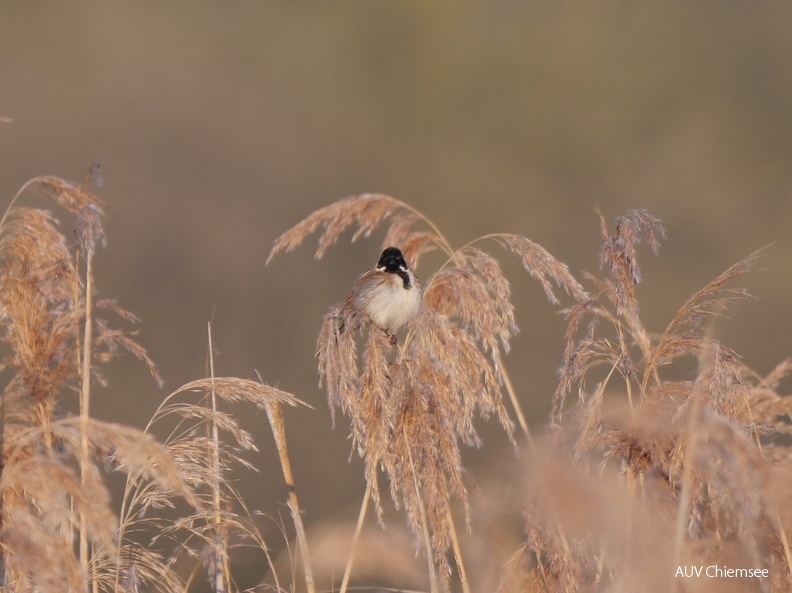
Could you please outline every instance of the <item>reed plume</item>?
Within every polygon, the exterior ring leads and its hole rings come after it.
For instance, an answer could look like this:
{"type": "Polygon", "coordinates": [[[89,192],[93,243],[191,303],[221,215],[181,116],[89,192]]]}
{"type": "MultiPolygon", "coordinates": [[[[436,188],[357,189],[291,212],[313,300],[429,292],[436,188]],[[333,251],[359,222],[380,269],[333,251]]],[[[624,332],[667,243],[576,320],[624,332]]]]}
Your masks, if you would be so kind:
{"type": "Polygon", "coordinates": [[[546,443],[532,460],[526,491],[526,542],[513,559],[500,591],[528,591],[632,590],[636,585],[655,592],[673,590],[676,567],[707,562],[769,570],[772,590],[788,589],[790,557],[774,458],[788,457],[768,435],[789,430],[769,421],[786,400],[773,391],[792,366],[786,361],[766,377],[758,377],[712,334],[712,318],[723,315],[735,300],[749,297],[747,290],[733,285],[751,271],[759,251],[734,264],[683,303],[662,332],[648,332],[641,319],[636,288],[641,278],[636,246],[644,240],[655,254],[665,233],[658,219],[643,211],[631,211],[616,220],[615,232],[609,233],[604,222],[601,261],[605,277],[589,277],[596,288],[592,296],[567,309],[566,345],[546,443]],[[673,376],[674,362],[685,357],[699,360],[696,377],[681,380],[673,376]],[[574,390],[579,396],[573,405],[565,400],[574,390]],[[652,567],[647,566],[646,550],[653,550],[652,567]],[[605,395],[622,392],[624,399],[605,395]]]}
{"type": "MultiPolygon", "coordinates": [[[[254,381],[230,377],[218,377],[191,381],[165,397],[145,429],[147,435],[162,427],[169,427],[162,446],[178,477],[188,490],[183,496],[192,508],[174,518],[172,513],[162,512],[175,507],[174,490],[167,482],[147,476],[141,469],[124,468],[128,476],[121,506],[115,555],[103,559],[118,589],[126,575],[133,571],[139,583],[165,591],[169,585],[187,590],[200,571],[205,573],[214,585],[218,575],[223,575],[223,586],[232,591],[236,590],[227,567],[217,564],[230,562],[229,551],[243,546],[256,548],[262,553],[268,565],[272,567],[269,549],[255,521],[254,514],[237,490],[232,477],[234,468],[253,468],[244,453],[258,451],[252,436],[239,426],[235,416],[211,405],[212,395],[225,404],[252,404],[263,412],[271,405],[295,405],[300,402],[290,394],[254,381]],[[193,563],[188,583],[182,583],[172,570],[177,561],[193,563]],[[151,534],[148,542],[132,535],[141,532],[151,534]],[[215,441],[209,426],[216,426],[220,439],[215,441]],[[218,491],[222,497],[219,506],[215,501],[218,491]]],[[[271,574],[276,592],[283,589],[273,568],[271,574]]]]}
{"type": "MultiPolygon", "coordinates": [[[[156,377],[156,369],[143,348],[134,341],[134,333],[125,328],[116,328],[103,317],[94,317],[92,279],[89,260],[104,241],[101,220],[104,204],[87,189],[94,171],[93,167],[81,186],[50,176],[35,178],[22,187],[0,221],[0,337],[5,347],[1,365],[14,371],[2,394],[2,460],[0,482],[0,528],[5,573],[4,591],[26,591],[32,588],[43,591],[81,590],[98,577],[95,564],[89,564],[90,548],[98,559],[104,549],[112,548],[115,524],[109,493],[103,479],[105,458],[111,452],[131,467],[145,466],[144,473],[172,484],[180,484],[160,446],[134,429],[91,420],[87,413],[88,384],[92,379],[102,381],[97,364],[115,357],[124,349],[145,361],[156,377]],[[74,216],[74,241],[66,240],[54,215],[40,208],[19,207],[15,204],[28,192],[37,193],[74,216]],[[78,422],[63,413],[61,400],[79,394],[82,414],[78,422]],[[58,568],[54,570],[39,570],[46,558],[58,568]],[[95,321],[94,330],[82,332],[95,321]]],[[[134,321],[134,317],[110,301],[97,301],[100,309],[117,313],[124,321],[134,321]]]]}
{"type": "MultiPolygon", "coordinates": [[[[264,411],[271,405],[298,403],[292,395],[249,380],[213,377],[189,383],[166,398],[145,430],[90,418],[90,383],[105,385],[99,365],[128,352],[144,362],[159,383],[156,367],[129,327],[138,319],[109,299],[95,299],[91,260],[104,242],[102,219],[104,204],[87,189],[96,170],[94,166],[80,186],[49,175],[33,179],[21,189],[0,221],[0,340],[4,343],[0,368],[13,371],[0,400],[0,544],[3,592],[187,591],[192,577],[185,582],[175,567],[189,556],[212,577],[220,570],[213,558],[228,563],[228,550],[237,545],[254,545],[269,559],[269,550],[250,511],[229,480],[231,466],[252,467],[242,454],[256,449],[250,435],[241,429],[232,415],[206,403],[209,397],[230,404],[246,402],[264,411]],[[33,192],[74,216],[73,241],[66,238],[55,215],[43,209],[17,206],[18,200],[33,192]],[[107,472],[126,473],[126,487],[119,514],[113,506],[107,483],[107,472]],[[79,397],[80,417],[66,414],[64,400],[79,397]],[[164,443],[157,442],[152,431],[165,423],[173,431],[164,443]],[[214,426],[217,438],[207,436],[205,426],[214,426]],[[118,328],[108,314],[126,324],[118,328]],[[214,504],[216,493],[221,492],[220,505],[214,504]],[[174,518],[172,510],[178,508],[181,516],[174,518]]],[[[230,576],[224,573],[225,591],[237,591],[230,576]]],[[[284,590],[273,571],[274,589],[284,590]]]]}
{"type": "MultiPolygon", "coordinates": [[[[564,351],[546,430],[515,462],[521,481],[518,500],[497,499],[504,512],[523,512],[523,540],[499,572],[501,593],[676,590],[678,566],[711,565],[768,570],[769,577],[737,583],[741,590],[786,591],[792,587],[790,546],[792,474],[792,405],[781,389],[792,368],[789,358],[766,374],[755,372],[715,334],[713,322],[750,294],[740,286],[755,266],[761,250],[734,264],[686,300],[663,328],[649,329],[639,305],[642,243],[657,256],[666,234],[660,221],[645,210],[628,211],[610,228],[601,216],[600,274],[587,276],[589,291],[541,245],[518,235],[487,235],[455,250],[434,223],[406,203],[381,194],[350,197],[316,211],[277,239],[270,256],[297,248],[311,233],[319,233],[318,258],[348,230],[355,241],[384,227],[384,246],[397,245],[414,270],[428,252],[441,252],[446,261],[425,278],[422,308],[396,343],[348,301],[330,306],[320,328],[315,355],[332,414],[348,417],[354,450],[362,459],[367,486],[355,540],[360,533],[370,497],[383,520],[381,487],[405,514],[407,527],[426,556],[431,591],[449,590],[453,556],[463,593],[483,579],[464,566],[462,548],[476,538],[459,538],[454,522],[479,512],[462,460],[463,446],[480,446],[478,424],[487,417],[497,420],[512,443],[523,444],[510,418],[520,410],[503,361],[517,330],[510,285],[485,241],[517,256],[554,305],[567,298],[564,351]]],[[[158,381],[157,369],[137,339],[134,314],[95,294],[92,261],[104,244],[103,202],[89,190],[94,168],[80,185],[44,176],[25,183],[0,221],[0,366],[9,376],[0,399],[0,555],[4,593],[188,591],[207,579],[215,591],[237,593],[231,559],[238,547],[254,547],[269,570],[253,591],[297,591],[295,560],[290,582],[278,573],[253,511],[238,493],[235,480],[240,469],[251,469],[256,444],[230,411],[230,405],[248,405],[267,413],[276,439],[308,590],[318,582],[308,559],[310,529],[303,528],[287,449],[281,406],[300,404],[293,395],[251,380],[214,376],[188,383],[166,396],[143,431],[90,417],[91,387],[104,386],[102,364],[128,352],[141,360],[158,381]],[[126,476],[121,506],[114,506],[107,482],[111,471],[126,476]],[[17,204],[32,193],[44,199],[56,213],[17,204]],[[80,416],[69,415],[69,399],[79,400],[80,416]]],[[[479,548],[466,561],[504,541],[477,535],[479,548]]],[[[700,591],[720,590],[721,580],[685,583],[700,591]]],[[[340,589],[346,592],[353,552],[340,589]]],[[[495,590],[491,577],[477,590],[495,590]]]]}
{"type": "Polygon", "coordinates": [[[460,444],[479,446],[475,419],[495,416],[510,439],[514,440],[514,428],[503,400],[502,385],[507,378],[500,357],[509,350],[511,337],[517,332],[509,284],[496,259],[474,244],[487,238],[519,256],[528,272],[539,280],[552,303],[558,303],[552,283],[577,298],[588,296],[566,267],[533,241],[514,235],[491,235],[455,251],[433,222],[405,203],[385,195],[368,194],[344,199],[314,212],[277,239],[267,261],[280,252],[294,250],[309,234],[320,232],[315,258],[320,258],[350,226],[355,229],[351,240],[370,235],[379,225],[389,220],[383,245],[399,247],[412,268],[417,267],[421,254],[440,249],[449,259],[425,284],[423,305],[398,349],[364,314],[348,304],[332,306],[324,318],[317,342],[320,377],[326,388],[332,412],[337,408],[350,418],[353,443],[364,462],[366,480],[379,510],[378,468],[389,477],[391,496],[397,506],[404,509],[411,529],[439,569],[441,586],[445,586],[451,569],[446,557],[452,542],[452,500],[456,500],[469,520],[469,513],[460,444]],[[425,228],[413,230],[419,222],[425,228]]]}

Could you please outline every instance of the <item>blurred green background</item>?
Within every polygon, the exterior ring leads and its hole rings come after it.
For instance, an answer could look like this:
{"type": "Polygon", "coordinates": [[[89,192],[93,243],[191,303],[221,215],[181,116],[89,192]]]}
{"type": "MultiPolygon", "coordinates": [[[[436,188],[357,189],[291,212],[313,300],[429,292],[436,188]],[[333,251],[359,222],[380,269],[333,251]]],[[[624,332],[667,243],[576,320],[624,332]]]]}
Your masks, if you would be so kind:
{"type": "MultiPolygon", "coordinates": [[[[354,519],[363,489],[360,464],[350,456],[345,421],[332,430],[312,354],[321,319],[328,306],[345,298],[355,277],[377,259],[382,234],[354,245],[342,240],[320,263],[311,259],[315,240],[263,267],[274,238],[315,209],[353,193],[383,192],[409,202],[435,221],[455,245],[497,231],[525,234],[569,265],[574,274],[598,270],[599,226],[595,204],[610,221],[627,208],[646,208],[663,220],[669,236],[657,259],[643,250],[642,316],[651,331],[660,331],[684,299],[742,256],[773,242],[748,286],[762,300],[741,305],[722,327],[724,340],[762,373],[792,352],[789,311],[792,205],[792,7],[788,3],[723,1],[563,2],[548,1],[434,2],[50,2],[34,1],[0,3],[0,115],[14,120],[0,127],[0,193],[7,202],[30,177],[49,173],[78,181],[94,158],[101,158],[109,245],[98,257],[98,291],[143,317],[141,340],[160,367],[167,388],[158,390],[141,365],[125,360],[107,370],[110,386],[95,395],[97,415],[142,426],[168,391],[206,374],[206,323],[212,320],[218,374],[252,378],[257,368],[267,382],[293,393],[316,408],[288,411],[287,423],[297,482],[310,530],[327,521],[354,519]]],[[[507,361],[531,422],[537,429],[545,422],[563,347],[563,321],[513,258],[493,248],[512,281],[520,330],[507,361]]],[[[239,484],[251,506],[273,512],[286,497],[264,416],[242,412],[244,425],[255,432],[262,451],[254,460],[263,471],[239,484]]],[[[471,481],[484,480],[508,447],[502,435],[485,427],[484,449],[470,453],[471,481]]],[[[427,278],[441,260],[427,256],[416,272],[427,278]]]]}

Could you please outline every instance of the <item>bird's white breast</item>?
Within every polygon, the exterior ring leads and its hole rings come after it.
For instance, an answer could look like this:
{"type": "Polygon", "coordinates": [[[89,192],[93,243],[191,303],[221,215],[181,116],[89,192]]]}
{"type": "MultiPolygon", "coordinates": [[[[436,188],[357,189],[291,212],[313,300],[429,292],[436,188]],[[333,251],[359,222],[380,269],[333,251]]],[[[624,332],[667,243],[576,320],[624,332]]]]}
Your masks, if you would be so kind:
{"type": "Polygon", "coordinates": [[[421,290],[416,281],[413,280],[411,289],[405,289],[402,280],[396,275],[388,274],[384,277],[385,281],[376,283],[359,296],[355,304],[369,315],[377,326],[388,331],[394,331],[412,320],[417,314],[421,304],[421,290]]]}

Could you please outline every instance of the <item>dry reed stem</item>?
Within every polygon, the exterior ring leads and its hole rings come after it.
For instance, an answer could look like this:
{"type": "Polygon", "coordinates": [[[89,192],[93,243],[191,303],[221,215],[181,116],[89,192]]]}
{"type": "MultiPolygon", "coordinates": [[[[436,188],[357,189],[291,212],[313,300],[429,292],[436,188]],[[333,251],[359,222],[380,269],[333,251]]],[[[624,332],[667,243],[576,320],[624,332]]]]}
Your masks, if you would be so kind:
{"type": "MultiPolygon", "coordinates": [[[[81,442],[82,455],[81,462],[81,472],[84,482],[88,464],[88,450],[87,423],[90,416],[90,389],[92,345],[94,341],[93,322],[94,285],[93,268],[93,258],[97,243],[102,242],[104,237],[100,220],[101,212],[96,204],[87,204],[79,209],[78,227],[75,231],[78,237],[85,262],[84,316],[84,329],[80,384],[80,412],[82,437],[81,442]]],[[[91,588],[93,579],[89,569],[90,553],[85,518],[81,516],[80,525],[80,557],[81,567],[87,579],[87,586],[91,588]]],[[[85,194],[90,177],[90,171],[79,191],[85,194]]]]}
{"type": "Polygon", "coordinates": [[[459,574],[460,584],[464,593],[471,593],[466,570],[464,564],[461,548],[459,543],[453,518],[450,509],[447,510],[447,521],[449,525],[450,536],[452,544],[452,548],[456,564],[459,574]]]}
{"type": "Polygon", "coordinates": [[[357,551],[357,547],[359,539],[364,523],[369,501],[372,496],[372,487],[371,482],[367,482],[366,488],[353,535],[349,555],[346,563],[341,585],[338,593],[346,593],[357,551]]]}
{"type": "Polygon", "coordinates": [[[312,565],[304,526],[300,510],[299,503],[288,453],[285,431],[285,425],[282,408],[277,402],[266,404],[266,411],[275,440],[284,477],[288,491],[290,512],[294,523],[298,545],[303,563],[303,570],[308,593],[315,593],[315,586],[312,565]]]}
{"type": "MultiPolygon", "coordinates": [[[[86,252],[85,311],[81,382],[80,397],[80,407],[81,429],[83,433],[81,440],[82,457],[81,464],[84,469],[88,464],[88,446],[87,425],[90,414],[90,385],[91,345],[93,341],[92,321],[93,303],[93,285],[92,250],[86,252]]],[[[90,587],[89,562],[89,554],[85,518],[81,516],[80,527],[80,558],[81,566],[90,587]]]]}
{"type": "MultiPolygon", "coordinates": [[[[222,512],[222,500],[221,483],[223,476],[220,460],[220,444],[218,424],[216,420],[218,411],[216,394],[214,389],[210,389],[210,395],[212,415],[211,422],[211,458],[213,478],[212,489],[212,500],[215,513],[214,522],[214,534],[215,538],[214,555],[214,588],[216,593],[224,593],[230,587],[228,569],[228,555],[225,535],[223,531],[222,512]]],[[[215,379],[214,366],[214,354],[211,327],[211,322],[207,322],[209,373],[209,379],[213,384],[215,379]]]]}
{"type": "Polygon", "coordinates": [[[533,446],[533,441],[528,424],[523,413],[515,390],[509,375],[503,363],[499,353],[494,353],[495,363],[501,369],[500,373],[505,387],[520,427],[524,435],[529,446],[533,446]]]}

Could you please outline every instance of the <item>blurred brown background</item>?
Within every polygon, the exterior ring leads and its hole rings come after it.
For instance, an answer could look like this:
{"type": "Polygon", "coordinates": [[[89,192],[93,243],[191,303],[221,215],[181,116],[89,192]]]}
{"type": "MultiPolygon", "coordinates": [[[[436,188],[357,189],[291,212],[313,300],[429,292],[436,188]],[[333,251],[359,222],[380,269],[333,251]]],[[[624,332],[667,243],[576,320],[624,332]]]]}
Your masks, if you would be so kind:
{"type": "MultiPolygon", "coordinates": [[[[101,157],[109,246],[98,258],[99,295],[116,299],[143,319],[141,340],[158,364],[167,386],[159,391],[141,366],[129,360],[108,368],[110,386],[95,396],[98,416],[142,425],[168,391],[206,374],[206,323],[212,319],[218,374],[252,378],[257,368],[267,382],[292,392],[317,409],[290,411],[287,420],[296,478],[310,526],[354,517],[364,488],[357,459],[350,462],[345,421],[332,430],[313,358],[315,337],[327,306],[346,297],[354,277],[376,260],[382,235],[351,245],[342,241],[319,263],[312,260],[314,241],[264,267],[273,238],[315,209],[353,193],[383,192],[408,201],[432,218],[456,246],[482,234],[501,231],[525,234],[569,264],[574,274],[598,270],[599,224],[593,209],[598,204],[609,221],[628,208],[646,208],[663,220],[669,235],[658,259],[643,251],[642,313],[650,330],[660,331],[683,299],[738,259],[773,242],[749,288],[762,300],[741,305],[722,327],[724,340],[762,373],[791,353],[789,316],[792,129],[792,8],[788,4],[720,1],[585,3],[507,0],[498,2],[71,2],[5,2],[0,5],[0,114],[15,121],[0,127],[0,193],[7,202],[28,178],[47,173],[78,181],[94,158],[101,157]]],[[[515,260],[493,247],[513,282],[520,333],[507,360],[534,427],[544,423],[562,351],[563,322],[515,260]]],[[[259,438],[261,475],[245,478],[240,487],[252,506],[272,512],[286,496],[263,416],[242,411],[243,421],[259,438]]],[[[483,450],[470,453],[471,481],[493,469],[488,462],[509,447],[500,433],[487,431],[483,450]]],[[[425,279],[440,261],[427,256],[417,273],[425,279]]]]}

